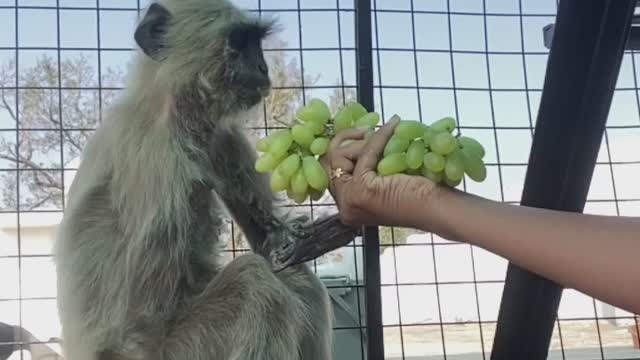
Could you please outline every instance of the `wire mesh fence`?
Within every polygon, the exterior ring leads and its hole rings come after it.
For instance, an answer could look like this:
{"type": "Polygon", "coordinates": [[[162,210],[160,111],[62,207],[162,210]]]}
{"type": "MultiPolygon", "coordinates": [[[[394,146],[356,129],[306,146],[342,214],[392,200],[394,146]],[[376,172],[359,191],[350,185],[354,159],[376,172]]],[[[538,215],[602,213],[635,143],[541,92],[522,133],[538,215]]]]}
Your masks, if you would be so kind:
{"type": "MultiPolygon", "coordinates": [[[[28,359],[44,349],[29,345],[42,342],[58,353],[60,329],[56,306],[55,271],[51,256],[53,233],[64,208],[65,194],[75,174],[82,149],[103,113],[122,89],[132,49],[132,28],[149,0],[0,0],[0,295],[0,322],[21,327],[20,338],[25,343],[24,352],[18,349],[9,359],[28,359]]],[[[517,205],[520,199],[549,50],[543,44],[542,27],[553,22],[557,8],[555,0],[371,0],[375,109],[386,119],[393,115],[429,122],[445,116],[456,116],[462,132],[487,145],[488,177],[484,183],[462,183],[461,188],[484,197],[517,205]]],[[[367,341],[384,341],[385,359],[489,359],[507,262],[485,250],[410,229],[379,227],[383,339],[367,339],[365,335],[365,271],[361,239],[314,262],[313,266],[332,293],[336,318],[336,359],[366,359],[367,341]]],[[[262,112],[247,128],[254,137],[262,136],[288,122],[296,108],[313,97],[326,100],[334,110],[357,95],[356,43],[356,3],[344,0],[235,0],[237,4],[263,16],[276,16],[284,29],[264,45],[275,87],[262,112]]],[[[629,50],[624,59],[585,212],[614,215],[640,216],[640,191],[636,180],[640,174],[640,153],[634,150],[640,135],[640,101],[637,72],[640,56],[629,50]]],[[[640,359],[640,351],[633,348],[633,315],[577,292],[565,290],[550,349],[550,359],[640,359]]],[[[240,231],[231,221],[228,225],[227,261],[248,249],[240,231]]],[[[297,206],[317,217],[337,210],[329,196],[297,206]]],[[[14,342],[1,338],[0,357],[14,342]]]]}

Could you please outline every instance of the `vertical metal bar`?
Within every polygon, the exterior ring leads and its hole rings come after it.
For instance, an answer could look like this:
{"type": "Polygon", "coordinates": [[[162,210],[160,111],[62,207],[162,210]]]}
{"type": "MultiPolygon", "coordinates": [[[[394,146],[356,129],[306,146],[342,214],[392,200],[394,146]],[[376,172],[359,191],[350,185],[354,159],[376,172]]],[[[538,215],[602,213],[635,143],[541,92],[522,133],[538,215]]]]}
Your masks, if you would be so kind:
{"type": "MultiPolygon", "coordinates": [[[[521,203],[526,206],[576,212],[583,211],[602,138],[630,27],[636,0],[596,1],[562,0],[559,5],[543,90],[521,203]]],[[[562,292],[562,286],[510,263],[508,270],[492,352],[492,359],[546,359],[562,292]]]]}
{"type": "MultiPolygon", "coordinates": [[[[367,350],[369,360],[384,360],[384,346],[380,279],[380,256],[379,235],[377,227],[364,227],[364,257],[366,288],[365,296],[366,310],[367,350]]],[[[358,101],[369,111],[373,111],[374,105],[372,46],[371,0],[356,0],[356,34],[357,78],[358,101]]]]}
{"type": "MultiPolygon", "coordinates": [[[[16,162],[16,213],[18,264],[18,326],[23,327],[23,286],[22,281],[23,277],[22,250],[22,236],[21,217],[22,213],[20,184],[21,180],[22,170],[18,162],[16,162]]],[[[20,19],[19,0],[14,0],[15,10],[15,39],[15,87],[16,85],[15,95],[16,137],[15,154],[20,158],[21,129],[20,116],[22,112],[20,108],[20,102],[21,98],[20,93],[21,86],[20,77],[20,49],[22,48],[19,37],[19,25],[20,19]]],[[[28,339],[25,340],[21,331],[18,340],[20,347],[20,360],[24,360],[24,355],[25,343],[28,339]]]]}
{"type": "MultiPolygon", "coordinates": [[[[353,242],[351,247],[353,251],[354,269],[356,284],[351,288],[356,291],[357,305],[357,313],[358,329],[360,333],[360,360],[365,360],[366,353],[365,350],[365,332],[363,331],[364,323],[362,318],[363,312],[361,301],[362,298],[359,280],[361,275],[357,266],[358,262],[357,254],[359,247],[353,242]]],[[[341,0],[336,0],[336,11],[338,34],[338,50],[340,65],[340,80],[343,105],[346,102],[345,73],[344,68],[344,60],[342,36],[342,15],[341,0]]]]}

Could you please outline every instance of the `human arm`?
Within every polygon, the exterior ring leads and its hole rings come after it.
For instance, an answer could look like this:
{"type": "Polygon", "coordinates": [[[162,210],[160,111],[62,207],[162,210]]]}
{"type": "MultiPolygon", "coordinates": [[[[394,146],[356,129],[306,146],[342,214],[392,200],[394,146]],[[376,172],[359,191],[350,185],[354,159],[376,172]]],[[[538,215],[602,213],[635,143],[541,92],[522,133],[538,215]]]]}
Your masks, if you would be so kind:
{"type": "Polygon", "coordinates": [[[637,314],[640,313],[640,268],[640,218],[589,215],[509,205],[492,201],[459,191],[435,185],[427,179],[416,176],[397,175],[381,177],[375,173],[375,165],[396,123],[392,122],[379,130],[368,142],[361,139],[358,130],[337,137],[336,143],[332,145],[325,166],[330,170],[338,167],[347,169],[348,175],[332,180],[331,189],[344,221],[352,225],[388,225],[409,227],[435,233],[445,238],[482,247],[520,266],[563,285],[583,292],[637,314]],[[357,140],[354,145],[344,148],[337,146],[347,138],[357,140]]]}
{"type": "Polygon", "coordinates": [[[497,254],[522,267],[567,287],[572,288],[636,314],[640,313],[640,218],[591,215],[511,205],[488,200],[456,190],[438,189],[427,204],[430,209],[421,212],[422,219],[416,224],[416,228],[434,232],[445,238],[475,245],[497,254]]]}

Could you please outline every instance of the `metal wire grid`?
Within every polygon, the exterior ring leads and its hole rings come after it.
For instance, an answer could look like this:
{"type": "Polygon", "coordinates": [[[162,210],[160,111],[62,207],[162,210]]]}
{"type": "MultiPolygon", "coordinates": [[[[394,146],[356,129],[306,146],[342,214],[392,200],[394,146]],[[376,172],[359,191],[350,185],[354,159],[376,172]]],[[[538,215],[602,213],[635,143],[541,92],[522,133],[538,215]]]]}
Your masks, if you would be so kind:
{"type": "MultiPolygon", "coordinates": [[[[555,8],[527,9],[536,6],[531,0],[511,1],[512,7],[506,11],[497,1],[392,1],[374,0],[373,5],[376,108],[387,119],[393,112],[431,122],[438,115],[455,115],[460,121],[462,131],[490,144],[488,185],[463,184],[464,189],[498,200],[517,204],[524,175],[528,143],[524,142],[518,156],[513,156],[514,148],[502,148],[515,133],[532,134],[541,85],[540,72],[535,77],[530,72],[531,66],[543,71],[547,52],[542,46],[541,27],[553,21],[555,8]],[[496,83],[494,60],[505,56],[519,59],[524,86],[501,86],[496,83]],[[524,95],[527,110],[524,124],[507,124],[499,113],[505,102],[501,95],[524,95]],[[512,23],[501,30],[519,33],[519,48],[493,49],[490,26],[497,18],[512,23]],[[457,33],[456,26],[471,19],[481,19],[480,33],[483,39],[477,48],[464,48],[457,43],[465,36],[457,33]],[[486,85],[469,84],[469,74],[461,71],[456,60],[467,56],[484,61],[486,85]],[[387,61],[387,54],[407,54],[414,82],[399,83],[386,75],[385,70],[404,66],[401,60],[387,61]],[[429,82],[431,62],[425,61],[431,56],[447,58],[450,83],[429,82]],[[444,23],[444,45],[431,46],[423,40],[431,37],[421,26],[429,21],[444,23]],[[482,118],[488,123],[475,123],[467,105],[470,94],[483,96],[475,103],[490,109],[482,118]],[[439,114],[432,112],[435,103],[444,98],[450,99],[449,111],[439,114]],[[384,35],[410,23],[409,31],[389,41],[384,35]],[[397,110],[397,97],[415,93],[414,99],[402,102],[404,109],[397,110]],[[391,16],[404,17],[407,22],[386,23],[384,18],[391,16]],[[536,34],[525,38],[525,30],[536,34]]],[[[480,249],[450,242],[427,234],[428,242],[401,244],[403,240],[396,235],[404,229],[390,229],[391,244],[393,276],[382,284],[382,292],[395,294],[396,304],[382,304],[397,315],[398,323],[385,324],[386,358],[408,358],[430,354],[437,358],[447,358],[457,353],[470,352],[469,358],[488,358],[495,316],[483,310],[487,303],[499,303],[499,297],[487,298],[486,293],[499,294],[504,281],[501,271],[491,269],[490,255],[480,249]],[[421,322],[402,321],[408,301],[405,290],[412,287],[430,289],[422,303],[436,302],[437,319],[421,322]],[[474,312],[477,319],[461,323],[444,319],[443,314],[451,304],[451,289],[467,288],[472,300],[459,307],[462,313],[474,312]],[[414,268],[407,272],[400,253],[404,249],[425,253],[430,259],[429,268],[414,268]],[[458,278],[447,276],[447,262],[456,263],[465,258],[470,260],[470,276],[458,278]],[[434,327],[437,334],[435,342],[439,350],[420,349],[434,327]],[[416,273],[432,274],[432,280],[422,281],[416,273]],[[476,330],[471,333],[457,330],[472,325],[476,330]]],[[[87,6],[88,2],[58,1],[0,1],[0,14],[13,14],[13,44],[0,44],[0,53],[12,53],[15,57],[15,83],[1,88],[16,94],[29,90],[56,90],[60,123],[57,127],[23,127],[18,119],[22,112],[16,111],[16,126],[1,126],[0,133],[15,138],[16,148],[20,142],[20,135],[32,132],[55,132],[60,138],[60,147],[49,151],[63,165],[39,167],[40,172],[59,173],[61,182],[74,171],[74,167],[65,165],[65,135],[74,132],[89,132],[93,129],[63,124],[63,91],[97,91],[98,113],[102,111],[104,97],[120,89],[119,84],[105,84],[103,77],[104,57],[125,59],[131,49],[101,42],[109,30],[100,21],[105,14],[130,13],[140,10],[140,1],[98,1],[87,6]],[[96,86],[64,86],[61,66],[57,67],[58,78],[56,86],[23,86],[20,78],[21,60],[30,52],[51,52],[60,65],[65,52],[96,52],[97,73],[96,86]],[[95,14],[96,46],[63,46],[61,13],[95,14]],[[55,13],[56,41],[46,46],[24,46],[18,35],[28,18],[29,10],[55,13]]],[[[355,57],[355,46],[348,29],[353,27],[354,4],[343,1],[322,1],[322,5],[309,1],[298,0],[283,2],[258,0],[241,3],[262,14],[275,13],[289,15],[297,31],[297,45],[267,50],[297,55],[301,74],[305,76],[305,60],[324,52],[339,59],[339,94],[343,101],[356,84],[349,71],[355,57]],[[303,46],[304,16],[311,13],[335,17],[339,36],[337,46],[303,46]]],[[[638,113],[631,117],[622,110],[633,105],[640,109],[636,71],[636,53],[628,52],[625,58],[594,182],[610,180],[610,190],[590,195],[587,210],[591,212],[639,215],[640,196],[628,179],[628,173],[638,174],[640,159],[621,150],[620,133],[636,132],[640,127],[638,113]]],[[[49,261],[49,254],[23,250],[22,219],[36,213],[60,213],[61,208],[22,209],[19,201],[14,208],[4,206],[1,211],[16,220],[15,251],[0,254],[0,261],[11,262],[18,268],[18,279],[7,281],[17,289],[12,296],[1,296],[0,303],[17,310],[17,324],[23,326],[23,315],[40,307],[54,310],[55,296],[41,296],[28,285],[33,296],[24,293],[24,270],[31,259],[49,261]]],[[[561,308],[552,347],[559,349],[562,358],[573,358],[571,351],[575,345],[563,339],[563,329],[575,323],[596,326],[582,331],[580,335],[590,337],[597,350],[587,358],[609,359],[618,358],[606,345],[618,340],[607,338],[601,328],[607,320],[631,320],[630,316],[600,314],[594,299],[577,296],[570,299],[593,302],[593,313],[563,316],[561,308]]],[[[301,89],[300,102],[316,95],[323,96],[337,87],[331,84],[311,85],[302,75],[298,84],[276,87],[275,91],[301,89]]],[[[12,175],[17,185],[31,171],[19,165],[10,166],[0,163],[2,173],[12,175]]],[[[280,126],[270,121],[265,108],[263,124],[252,129],[262,134],[280,126]]],[[[329,201],[316,204],[304,204],[314,212],[335,209],[329,201]]],[[[362,328],[363,312],[358,303],[359,326],[336,328],[337,333],[362,328]]],[[[350,286],[359,293],[363,284],[360,274],[356,274],[357,284],[350,286]]],[[[230,255],[247,250],[231,242],[230,255]]],[[[15,186],[15,199],[21,200],[21,186],[15,186]]],[[[20,109],[20,96],[15,96],[15,109],[20,109]]],[[[235,238],[237,230],[231,225],[231,236],[235,238]]],[[[41,325],[30,321],[35,328],[41,325]]]]}
{"type": "MultiPolygon", "coordinates": [[[[63,97],[64,92],[78,91],[97,94],[91,99],[97,102],[98,122],[102,117],[103,102],[111,99],[122,87],[122,82],[105,84],[104,70],[109,60],[124,68],[124,63],[130,54],[129,40],[123,39],[116,41],[107,34],[117,26],[124,26],[123,22],[129,23],[147,3],[139,0],[121,1],[98,0],[94,2],[57,0],[48,2],[16,1],[0,2],[0,16],[11,13],[10,21],[14,38],[8,43],[0,42],[0,55],[8,54],[16,60],[13,66],[14,80],[1,86],[3,93],[12,92],[9,110],[16,123],[10,124],[0,123],[0,134],[14,138],[15,153],[20,155],[21,138],[30,138],[37,133],[59,132],[59,143],[45,155],[51,157],[54,153],[59,164],[52,161],[37,168],[39,173],[59,173],[61,193],[59,197],[64,200],[65,179],[69,180],[76,168],[65,156],[66,137],[73,133],[91,133],[96,126],[80,126],[65,123],[63,97]],[[20,101],[24,91],[48,92],[58,99],[58,124],[37,125],[22,123],[20,101]],[[57,82],[53,84],[38,84],[25,85],[21,78],[23,70],[22,59],[30,53],[52,54],[57,70],[57,82]],[[67,54],[89,53],[90,67],[98,73],[92,84],[64,85],[62,65],[67,54]],[[75,16],[92,16],[95,29],[95,45],[89,46],[85,44],[65,46],[62,35],[65,30],[64,14],[69,19],[75,16]],[[55,31],[56,39],[54,43],[27,45],[18,36],[26,31],[22,24],[31,22],[31,26],[37,25],[30,16],[34,13],[55,18],[53,29],[46,29],[46,23],[37,31],[48,30],[55,31]],[[108,16],[112,22],[104,26],[108,16]]],[[[326,2],[326,6],[319,7],[309,2],[297,0],[287,8],[282,8],[276,1],[260,0],[249,3],[238,1],[240,5],[260,14],[280,15],[290,20],[295,18],[295,24],[285,23],[287,27],[297,29],[297,46],[272,47],[266,50],[270,60],[279,53],[284,53],[284,61],[294,60],[299,74],[287,74],[299,80],[295,85],[274,86],[274,93],[294,91],[287,113],[314,95],[324,98],[328,91],[339,90],[339,96],[334,96],[338,102],[344,102],[349,94],[344,93],[355,89],[355,82],[345,78],[344,66],[349,56],[354,59],[355,49],[348,29],[353,23],[354,4],[339,0],[326,2]],[[333,17],[339,34],[337,47],[303,47],[304,17],[309,14],[320,14],[324,17],[333,17]],[[325,58],[330,51],[339,61],[340,75],[336,83],[321,85],[305,82],[306,75],[304,57],[324,53],[325,58]],[[342,46],[343,41],[350,42],[351,46],[342,46]]],[[[51,255],[42,249],[39,253],[24,253],[22,244],[24,240],[22,219],[26,216],[53,214],[60,216],[65,202],[54,206],[47,204],[27,207],[23,199],[25,191],[21,183],[25,173],[34,172],[22,164],[6,161],[0,163],[2,174],[13,174],[15,204],[3,204],[1,214],[14,217],[16,230],[14,238],[3,239],[3,242],[15,242],[15,248],[0,252],[0,262],[5,262],[8,269],[14,264],[17,269],[17,279],[6,279],[9,286],[15,285],[16,290],[7,296],[0,296],[0,306],[4,304],[8,314],[17,314],[16,319],[0,319],[25,328],[37,334],[50,334],[52,329],[40,329],[44,324],[23,321],[23,315],[35,309],[26,309],[24,304],[30,302],[48,303],[46,307],[49,312],[55,312],[55,291],[49,284],[46,296],[28,296],[23,290],[25,263],[32,259],[51,262],[51,255]]],[[[230,238],[237,241],[229,241],[228,260],[247,249],[235,224],[230,224],[230,238]]],[[[265,106],[263,117],[249,128],[256,135],[262,135],[281,125],[272,121],[265,106]]],[[[362,320],[357,316],[357,323],[352,326],[336,326],[336,337],[345,331],[362,330],[362,320]]],[[[348,286],[359,298],[361,274],[355,268],[355,285],[348,286]]],[[[306,204],[314,215],[319,207],[331,208],[331,203],[306,204]]],[[[354,311],[360,314],[360,301],[356,301],[354,311]]],[[[19,352],[19,359],[29,356],[24,352],[19,352]]],[[[22,344],[28,345],[34,342],[23,339],[22,344]]],[[[361,354],[364,346],[360,340],[361,354]]],[[[92,32],[90,28],[80,30],[92,32]]]]}
{"type": "MultiPolygon", "coordinates": [[[[429,122],[453,114],[459,121],[462,132],[478,138],[490,147],[488,179],[485,184],[463,183],[461,187],[471,192],[518,206],[539,103],[548,51],[543,45],[542,26],[555,22],[556,2],[510,1],[392,1],[374,0],[374,61],[376,65],[376,108],[386,119],[395,113],[429,122]]],[[[486,271],[498,263],[496,257],[479,248],[447,241],[431,234],[422,234],[428,236],[411,243],[399,244],[394,235],[387,274],[383,274],[383,308],[398,314],[391,320],[385,320],[385,349],[387,358],[407,358],[427,356],[446,358],[465,353],[464,359],[489,358],[498,314],[487,305],[499,304],[505,274],[501,271],[486,271]],[[405,320],[404,315],[422,305],[430,309],[428,321],[405,320]],[[409,271],[402,263],[410,258],[397,255],[404,248],[413,253],[420,251],[422,264],[414,263],[409,271]],[[422,288],[431,300],[422,299],[419,306],[407,293],[409,288],[422,288]],[[408,271],[427,273],[427,281],[407,280],[408,271]],[[462,321],[448,320],[443,314],[457,311],[468,316],[462,321]],[[448,261],[468,271],[463,275],[453,276],[448,261]],[[456,293],[465,299],[454,305],[457,300],[442,293],[456,293]],[[399,341],[399,346],[388,346],[399,341]],[[459,340],[468,335],[466,342],[459,340]]],[[[628,50],[625,57],[585,212],[605,214],[638,215],[638,194],[628,176],[640,174],[639,156],[621,151],[625,146],[622,134],[638,133],[636,53],[628,50]],[[625,191],[620,191],[620,182],[626,183],[625,191]]],[[[634,326],[634,316],[571,290],[565,290],[551,346],[551,358],[583,358],[594,359],[639,358],[640,352],[618,346],[631,346],[632,339],[623,326],[613,327],[611,321],[634,326]]]]}

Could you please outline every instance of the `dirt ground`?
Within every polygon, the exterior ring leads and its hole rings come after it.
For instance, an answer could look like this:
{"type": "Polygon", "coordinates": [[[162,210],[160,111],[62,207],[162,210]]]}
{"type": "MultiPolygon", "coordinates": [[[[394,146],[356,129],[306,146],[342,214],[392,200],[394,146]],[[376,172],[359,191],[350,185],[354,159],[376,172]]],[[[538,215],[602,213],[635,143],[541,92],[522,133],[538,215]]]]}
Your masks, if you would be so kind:
{"type": "MultiPolygon", "coordinates": [[[[435,356],[443,354],[443,337],[447,355],[476,353],[481,358],[482,350],[480,343],[484,343],[484,349],[486,353],[490,352],[495,332],[495,324],[482,324],[482,342],[481,341],[480,324],[459,324],[454,325],[444,325],[442,330],[439,325],[417,326],[404,326],[401,333],[399,328],[385,328],[385,358],[402,357],[416,357],[435,356]]],[[[559,333],[557,325],[553,335],[550,350],[579,350],[592,349],[600,359],[600,346],[602,342],[605,354],[607,348],[625,348],[627,353],[624,358],[640,358],[640,350],[633,348],[632,338],[625,325],[618,327],[606,322],[600,322],[598,327],[594,321],[577,322],[562,322],[559,333]]]]}

